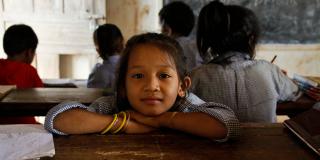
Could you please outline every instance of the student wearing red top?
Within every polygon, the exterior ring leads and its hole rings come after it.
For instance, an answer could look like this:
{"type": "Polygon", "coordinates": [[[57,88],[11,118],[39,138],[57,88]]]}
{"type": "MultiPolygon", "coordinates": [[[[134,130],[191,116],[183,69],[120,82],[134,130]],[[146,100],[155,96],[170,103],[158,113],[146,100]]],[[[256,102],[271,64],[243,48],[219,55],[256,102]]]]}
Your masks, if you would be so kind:
{"type": "MultiPolygon", "coordinates": [[[[43,84],[35,68],[31,64],[34,58],[36,52],[36,48],[38,43],[38,39],[35,33],[32,28],[26,25],[22,24],[17,24],[19,25],[14,25],[8,28],[5,33],[3,39],[3,46],[4,50],[7,55],[7,59],[0,59],[0,85],[15,85],[19,88],[30,88],[43,87],[43,84]]],[[[0,124],[4,124],[25,123],[23,124],[37,123],[33,117],[0,117],[0,124]]]]}

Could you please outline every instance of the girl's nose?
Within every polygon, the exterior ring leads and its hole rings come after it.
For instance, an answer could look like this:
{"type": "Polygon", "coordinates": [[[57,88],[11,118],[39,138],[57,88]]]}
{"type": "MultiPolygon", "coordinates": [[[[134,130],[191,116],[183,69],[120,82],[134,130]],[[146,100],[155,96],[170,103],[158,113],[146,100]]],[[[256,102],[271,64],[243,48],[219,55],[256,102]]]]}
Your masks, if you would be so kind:
{"type": "Polygon", "coordinates": [[[160,90],[159,83],[159,79],[156,77],[151,77],[147,78],[147,80],[145,86],[145,91],[149,91],[153,92],[158,91],[160,90]]]}

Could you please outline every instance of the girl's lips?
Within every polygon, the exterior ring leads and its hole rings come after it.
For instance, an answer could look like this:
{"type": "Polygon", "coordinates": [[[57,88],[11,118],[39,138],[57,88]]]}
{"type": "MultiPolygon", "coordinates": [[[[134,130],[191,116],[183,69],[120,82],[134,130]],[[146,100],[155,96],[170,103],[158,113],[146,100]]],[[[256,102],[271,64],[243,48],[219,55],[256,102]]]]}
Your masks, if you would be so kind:
{"type": "Polygon", "coordinates": [[[159,98],[145,98],[141,99],[142,102],[147,104],[152,105],[160,103],[162,100],[159,98]]]}

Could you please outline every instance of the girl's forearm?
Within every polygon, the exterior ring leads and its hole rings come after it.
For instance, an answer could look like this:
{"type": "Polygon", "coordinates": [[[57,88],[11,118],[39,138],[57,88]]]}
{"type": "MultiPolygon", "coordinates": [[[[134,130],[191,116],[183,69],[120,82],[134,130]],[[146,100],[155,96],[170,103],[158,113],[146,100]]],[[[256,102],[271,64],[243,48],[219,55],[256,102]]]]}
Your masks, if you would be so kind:
{"type": "Polygon", "coordinates": [[[160,124],[164,127],[166,127],[179,130],[190,133],[196,135],[213,139],[221,139],[226,137],[227,135],[227,129],[223,123],[213,117],[208,115],[204,113],[194,112],[190,113],[174,112],[167,112],[160,116],[160,124]]]}
{"type": "Polygon", "coordinates": [[[90,112],[86,110],[76,108],[78,109],[71,109],[62,113],[61,113],[55,117],[53,124],[54,128],[58,130],[67,134],[78,134],[95,133],[100,132],[109,124],[110,124],[113,119],[112,115],[103,115],[96,113],[90,112]]]}

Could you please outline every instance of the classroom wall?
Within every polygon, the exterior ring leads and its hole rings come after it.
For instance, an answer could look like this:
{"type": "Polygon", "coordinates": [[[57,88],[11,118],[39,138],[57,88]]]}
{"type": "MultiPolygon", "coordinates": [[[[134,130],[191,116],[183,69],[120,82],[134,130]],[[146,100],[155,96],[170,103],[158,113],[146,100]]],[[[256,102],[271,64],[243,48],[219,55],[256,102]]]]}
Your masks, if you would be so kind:
{"type": "MultiPolygon", "coordinates": [[[[50,34],[49,37],[36,32],[42,31],[41,25],[34,25],[35,32],[39,35],[39,45],[37,58],[33,64],[37,67],[39,73],[42,78],[86,78],[98,58],[94,50],[92,43],[92,33],[80,34],[79,35],[86,35],[86,41],[80,47],[69,44],[64,47],[65,41],[49,41],[49,38],[53,36],[57,39],[59,36],[68,35],[66,31],[67,27],[58,27],[59,34],[55,33],[56,29],[51,29],[54,27],[45,27],[51,30],[44,33],[50,34]],[[54,46],[50,48],[49,43],[54,42],[54,46]],[[87,52],[91,54],[83,54],[87,52]]],[[[160,32],[158,13],[163,4],[163,0],[98,0],[90,0],[92,1],[82,0],[82,1],[100,7],[93,7],[98,10],[98,13],[103,15],[103,11],[105,11],[106,19],[100,19],[100,24],[105,22],[117,24],[122,31],[126,40],[133,35],[147,31],[160,32]]],[[[283,69],[288,71],[289,75],[296,73],[307,75],[320,76],[320,43],[310,44],[275,44],[260,44],[257,49],[257,59],[265,59],[270,61],[274,55],[278,56],[275,63],[283,69]]],[[[5,28],[10,24],[16,21],[14,15],[10,13],[6,14],[6,8],[3,0],[0,0],[0,23],[1,21],[0,32],[3,35],[5,28]],[[2,23],[8,21],[10,23],[2,23]]],[[[21,21],[31,25],[35,22],[38,22],[35,10],[31,10],[33,18],[29,17],[21,21]]],[[[71,43],[82,42],[83,37],[78,38],[72,38],[71,43]]],[[[58,18],[51,22],[48,20],[51,25],[56,26],[56,21],[68,21],[58,18]]],[[[0,58],[6,58],[1,46],[0,58]]],[[[43,16],[47,14],[47,9],[41,9],[44,11],[43,16]]],[[[88,26],[79,23],[81,28],[88,26]]],[[[76,27],[77,23],[73,22],[72,26],[76,27]]],[[[78,4],[78,0],[74,0],[74,4],[78,4]]],[[[63,17],[65,14],[57,15],[63,17]]],[[[48,8],[53,5],[47,5],[48,8]]],[[[4,1],[6,2],[14,2],[12,1],[4,1]]],[[[73,30],[74,32],[79,30],[73,30]]]]}
{"type": "Polygon", "coordinates": [[[274,63],[283,69],[287,71],[289,76],[291,76],[296,73],[303,75],[316,76],[320,76],[320,44],[261,44],[257,46],[256,59],[264,59],[270,61],[274,55],[278,55],[274,63]]]}
{"type": "MultiPolygon", "coordinates": [[[[36,67],[41,78],[60,78],[61,71],[65,71],[58,68],[62,65],[69,69],[72,69],[72,72],[80,72],[83,74],[70,74],[70,78],[86,78],[89,73],[89,69],[87,63],[93,57],[97,57],[92,38],[92,34],[99,21],[103,20],[105,18],[106,8],[105,0],[23,0],[0,0],[0,32],[3,36],[5,29],[14,24],[24,23],[32,27],[38,36],[39,41],[36,58],[33,64],[36,67]],[[62,55],[71,55],[75,58],[71,61],[66,63],[60,61],[66,56],[62,55]],[[89,58],[82,61],[75,57],[85,55],[89,58]],[[73,66],[74,62],[78,62],[84,64],[84,65],[73,66]]],[[[1,46],[0,58],[6,58],[1,46]]],[[[0,44],[2,44],[2,36],[1,37],[0,44]]]]}
{"type": "Polygon", "coordinates": [[[118,1],[112,0],[107,0],[107,4],[106,8],[107,14],[106,21],[109,23],[113,23],[117,25],[121,30],[126,40],[133,36],[133,35],[145,32],[160,32],[160,27],[159,23],[158,14],[163,5],[162,0],[116,0],[118,1]]]}
{"type": "MultiPolygon", "coordinates": [[[[24,23],[30,25],[34,29],[38,36],[39,40],[39,44],[37,50],[37,55],[33,64],[36,67],[41,78],[69,78],[86,79],[96,62],[100,61],[93,45],[92,34],[97,24],[102,24],[106,22],[117,24],[123,33],[126,40],[134,34],[150,31],[159,32],[158,13],[162,5],[162,0],[61,0],[37,1],[33,2],[28,0],[10,1],[4,0],[0,0],[0,33],[2,35],[8,26],[18,23],[24,23]],[[17,14],[15,9],[20,10],[17,14]]],[[[7,58],[1,46],[0,58],[7,58]]],[[[2,45],[2,36],[0,41],[2,45]]]]}
{"type": "MultiPolygon", "coordinates": [[[[147,32],[159,32],[160,28],[158,20],[158,13],[162,6],[162,0],[105,0],[105,11],[106,19],[103,19],[103,21],[99,21],[99,24],[108,23],[112,23],[117,25],[123,33],[125,40],[129,39],[133,35],[140,33],[147,32]]],[[[101,58],[100,60],[95,52],[92,54],[84,54],[80,53],[66,54],[61,54],[57,57],[55,56],[50,58],[59,62],[59,72],[58,78],[64,78],[87,79],[88,76],[96,62],[101,62],[101,58]]],[[[41,55],[42,59],[43,58],[49,57],[45,55],[41,55]]],[[[92,36],[90,35],[89,39],[92,43],[92,36]]],[[[40,69],[40,74],[45,72],[40,69]]],[[[54,78],[51,74],[49,78],[54,78]]]]}

